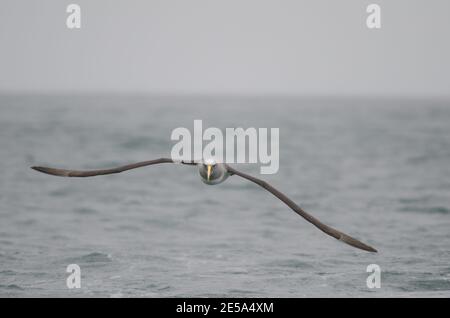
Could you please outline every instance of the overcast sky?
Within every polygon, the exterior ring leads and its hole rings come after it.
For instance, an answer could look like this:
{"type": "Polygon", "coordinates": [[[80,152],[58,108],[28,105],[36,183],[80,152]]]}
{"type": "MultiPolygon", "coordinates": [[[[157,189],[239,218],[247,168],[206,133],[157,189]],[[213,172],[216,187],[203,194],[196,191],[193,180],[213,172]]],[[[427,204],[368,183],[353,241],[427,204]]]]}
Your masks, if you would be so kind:
{"type": "Polygon", "coordinates": [[[398,96],[450,96],[450,0],[400,0],[380,1],[350,0],[162,0],[68,0],[1,0],[0,5],[0,91],[57,92],[127,92],[211,94],[365,95],[398,96]],[[366,6],[371,3],[381,4],[382,29],[370,31],[366,26],[366,6]],[[69,30],[66,26],[66,5],[77,2],[81,7],[81,30],[69,30]]]}

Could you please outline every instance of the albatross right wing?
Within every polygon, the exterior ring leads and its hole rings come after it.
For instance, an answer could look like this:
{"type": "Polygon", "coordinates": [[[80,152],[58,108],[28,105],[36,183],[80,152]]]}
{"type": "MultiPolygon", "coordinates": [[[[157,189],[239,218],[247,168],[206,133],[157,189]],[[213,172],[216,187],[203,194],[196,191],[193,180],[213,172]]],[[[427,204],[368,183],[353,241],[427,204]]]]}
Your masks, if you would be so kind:
{"type": "MultiPolygon", "coordinates": [[[[56,176],[67,177],[89,177],[101,175],[114,174],[129,170],[151,165],[165,163],[176,163],[172,159],[168,158],[160,158],[158,159],[140,162],[109,169],[93,170],[70,170],[36,166],[30,167],[33,169],[40,172],[56,176]]],[[[196,165],[196,163],[192,161],[182,161],[179,163],[190,165],[196,165]]]]}

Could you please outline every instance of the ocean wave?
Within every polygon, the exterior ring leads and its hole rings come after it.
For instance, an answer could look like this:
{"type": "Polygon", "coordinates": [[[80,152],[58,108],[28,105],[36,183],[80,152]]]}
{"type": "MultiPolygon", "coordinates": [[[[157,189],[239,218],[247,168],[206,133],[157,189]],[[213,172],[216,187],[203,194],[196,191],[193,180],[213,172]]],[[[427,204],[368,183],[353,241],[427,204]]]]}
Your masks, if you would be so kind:
{"type": "Polygon", "coordinates": [[[411,206],[405,206],[398,209],[402,212],[413,212],[417,213],[436,214],[448,214],[450,213],[450,209],[444,206],[433,206],[429,207],[411,206]]]}
{"type": "Polygon", "coordinates": [[[26,290],[18,285],[14,284],[2,285],[0,283],[0,289],[8,290],[21,291],[26,290]]]}
{"type": "Polygon", "coordinates": [[[445,279],[429,279],[427,280],[416,280],[409,283],[408,286],[412,288],[410,289],[423,291],[425,290],[430,291],[450,291],[450,281],[449,281],[445,279]]]}
{"type": "Polygon", "coordinates": [[[81,207],[74,209],[74,212],[78,214],[85,215],[89,215],[96,214],[99,212],[95,209],[86,207],[81,207]]]}
{"type": "Polygon", "coordinates": [[[72,262],[73,263],[103,263],[112,262],[112,256],[109,254],[107,254],[99,252],[94,252],[92,253],[86,254],[81,256],[68,259],[68,261],[72,262]]]}

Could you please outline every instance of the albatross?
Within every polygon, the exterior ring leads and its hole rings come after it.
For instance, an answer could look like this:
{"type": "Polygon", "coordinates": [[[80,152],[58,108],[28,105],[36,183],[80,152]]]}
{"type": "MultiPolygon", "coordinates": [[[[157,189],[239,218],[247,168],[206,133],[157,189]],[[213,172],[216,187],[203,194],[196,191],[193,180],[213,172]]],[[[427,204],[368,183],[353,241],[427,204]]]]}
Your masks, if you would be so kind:
{"type": "Polygon", "coordinates": [[[214,185],[222,183],[229,177],[235,175],[248,180],[258,185],[271,193],[289,207],[295,212],[323,232],[333,237],[338,240],[356,248],[370,252],[377,252],[376,249],[350,236],[323,223],[305,211],[293,201],[284,194],[263,180],[239,171],[225,163],[219,163],[209,159],[198,161],[175,161],[169,158],[161,158],[153,160],[145,161],[109,169],[91,170],[70,170],[36,166],[30,168],[46,174],[63,177],[90,177],[102,175],[115,174],[138,168],[157,164],[170,163],[180,163],[184,165],[198,166],[199,173],[202,181],[208,185],[214,185]]]}

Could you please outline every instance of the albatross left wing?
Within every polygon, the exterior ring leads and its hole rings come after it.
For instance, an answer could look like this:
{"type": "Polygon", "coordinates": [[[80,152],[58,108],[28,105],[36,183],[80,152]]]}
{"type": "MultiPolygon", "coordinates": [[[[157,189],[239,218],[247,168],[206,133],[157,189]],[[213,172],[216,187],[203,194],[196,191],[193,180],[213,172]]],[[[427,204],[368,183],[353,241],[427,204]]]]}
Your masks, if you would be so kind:
{"type": "Polygon", "coordinates": [[[373,252],[377,252],[377,250],[370,246],[363,243],[356,239],[325,224],[321,222],[317,219],[305,211],[301,208],[294,202],[285,195],[266,182],[262,180],[252,176],[239,171],[227,165],[227,169],[230,175],[237,175],[248,180],[253,182],[270,192],[292,209],[295,212],[311,223],[325,233],[331,236],[352,246],[366,251],[373,252]]]}

